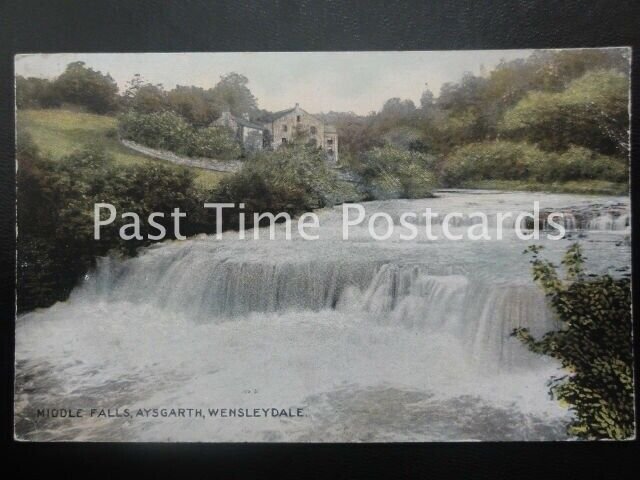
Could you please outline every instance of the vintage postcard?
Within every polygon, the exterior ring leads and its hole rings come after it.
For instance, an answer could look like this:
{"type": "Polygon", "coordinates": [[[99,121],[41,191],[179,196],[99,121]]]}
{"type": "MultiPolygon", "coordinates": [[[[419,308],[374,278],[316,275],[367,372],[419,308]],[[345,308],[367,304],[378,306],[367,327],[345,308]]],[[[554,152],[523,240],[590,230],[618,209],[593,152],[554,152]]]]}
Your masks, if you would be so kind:
{"type": "Polygon", "coordinates": [[[635,438],[630,269],[629,126],[630,48],[560,50],[214,53],[21,54],[15,57],[17,144],[17,311],[15,347],[15,438],[21,441],[286,442],[380,442],[626,440],[635,438]]]}

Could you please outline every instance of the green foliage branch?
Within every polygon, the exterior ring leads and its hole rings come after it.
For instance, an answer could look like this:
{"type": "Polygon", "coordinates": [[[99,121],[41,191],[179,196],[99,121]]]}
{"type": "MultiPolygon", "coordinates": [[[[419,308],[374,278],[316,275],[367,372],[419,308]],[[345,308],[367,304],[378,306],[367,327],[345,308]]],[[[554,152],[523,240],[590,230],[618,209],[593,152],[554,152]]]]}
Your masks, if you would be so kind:
{"type": "Polygon", "coordinates": [[[568,433],[582,439],[627,439],[632,437],[635,431],[632,346],[631,295],[629,278],[614,278],[609,275],[596,276],[587,274],[584,269],[584,258],[580,245],[576,243],[567,250],[562,261],[565,271],[565,277],[560,279],[557,266],[546,260],[538,258],[543,246],[531,246],[524,252],[533,256],[531,261],[534,280],[540,285],[548,297],[551,306],[562,326],[536,340],[526,328],[515,329],[512,334],[525,344],[531,351],[558,359],[568,373],[562,377],[553,377],[549,382],[551,397],[569,405],[575,416],[568,426],[568,433]]]}

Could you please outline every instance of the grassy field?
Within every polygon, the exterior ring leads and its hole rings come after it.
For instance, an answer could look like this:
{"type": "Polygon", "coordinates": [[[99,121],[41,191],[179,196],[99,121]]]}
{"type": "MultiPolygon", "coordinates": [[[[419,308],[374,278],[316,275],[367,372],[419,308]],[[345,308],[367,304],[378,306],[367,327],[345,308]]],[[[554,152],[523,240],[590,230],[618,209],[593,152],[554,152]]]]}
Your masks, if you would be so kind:
{"type": "MultiPolygon", "coordinates": [[[[165,161],[149,157],[124,147],[117,139],[117,119],[112,116],[107,116],[60,109],[49,109],[47,110],[26,110],[18,112],[17,121],[18,130],[28,132],[39,149],[53,158],[59,158],[72,152],[88,144],[101,146],[114,157],[116,162],[123,165],[148,162],[163,162],[165,161]]],[[[225,173],[201,169],[194,169],[197,173],[196,183],[203,188],[210,188],[217,184],[225,173]]]]}

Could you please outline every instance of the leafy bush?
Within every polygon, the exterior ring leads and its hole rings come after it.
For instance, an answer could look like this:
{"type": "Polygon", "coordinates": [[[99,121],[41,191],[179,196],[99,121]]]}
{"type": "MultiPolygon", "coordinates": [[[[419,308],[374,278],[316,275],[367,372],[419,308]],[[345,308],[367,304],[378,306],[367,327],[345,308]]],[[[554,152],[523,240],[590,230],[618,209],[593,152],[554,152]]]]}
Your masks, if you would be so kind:
{"type": "Polygon", "coordinates": [[[230,129],[220,126],[214,126],[195,130],[193,135],[192,142],[187,148],[189,155],[193,156],[204,157],[227,160],[236,159],[240,156],[241,152],[240,146],[234,134],[230,129]]]}
{"type": "Polygon", "coordinates": [[[187,154],[193,142],[193,129],[179,114],[169,111],[146,114],[128,112],[120,117],[119,128],[122,138],[132,140],[152,148],[168,150],[178,153],[187,154]]]}
{"type": "Polygon", "coordinates": [[[131,219],[122,220],[119,214],[113,224],[103,230],[100,242],[93,239],[93,203],[105,202],[112,203],[119,213],[130,211],[137,213],[144,220],[152,211],[165,212],[165,219],[155,219],[166,227],[168,239],[173,233],[172,220],[168,215],[176,207],[189,214],[182,223],[181,234],[186,235],[214,231],[215,220],[202,214],[202,193],[195,189],[193,172],[187,169],[155,162],[130,166],[114,165],[112,158],[95,148],[87,148],[55,161],[42,156],[28,139],[23,137],[18,141],[18,309],[22,311],[50,305],[56,301],[65,299],[78,280],[94,263],[96,257],[105,255],[113,250],[131,256],[138,247],[151,243],[146,237],[149,228],[146,220],[141,222],[141,232],[146,239],[125,241],[118,236],[119,228],[131,219]]]}
{"type": "Polygon", "coordinates": [[[375,198],[423,198],[432,196],[432,191],[436,185],[436,177],[434,172],[436,159],[432,156],[419,152],[400,149],[388,145],[381,148],[375,148],[365,153],[360,160],[358,172],[369,185],[375,198]]]}
{"type": "Polygon", "coordinates": [[[629,89],[628,76],[615,71],[598,70],[589,72],[569,84],[566,90],[559,92],[531,92],[509,111],[505,115],[499,126],[501,132],[515,139],[526,139],[539,145],[546,150],[563,150],[573,145],[579,145],[609,155],[625,155],[629,152],[628,123],[628,99],[629,89]]]}
{"type": "MultiPolygon", "coordinates": [[[[289,148],[283,148],[273,152],[263,151],[245,161],[240,171],[223,179],[220,185],[218,196],[224,201],[245,203],[245,212],[287,212],[293,214],[331,204],[336,185],[336,176],[327,165],[324,152],[301,145],[297,145],[289,148]]],[[[229,220],[233,225],[233,219],[229,220]]]]}
{"type": "Polygon", "coordinates": [[[238,158],[240,154],[240,147],[234,135],[230,130],[223,127],[194,128],[179,115],[171,111],[163,111],[147,114],[128,112],[120,117],[119,128],[122,138],[132,140],[152,148],[167,150],[183,155],[198,156],[220,159],[231,159],[238,158]]]}
{"type": "Polygon", "coordinates": [[[533,173],[538,181],[567,181],[579,179],[590,180],[602,180],[623,183],[628,182],[628,162],[618,158],[599,154],[583,147],[573,146],[560,155],[550,156],[550,162],[546,165],[540,165],[540,171],[533,173]]]}
{"type": "Polygon", "coordinates": [[[530,247],[526,252],[533,253],[533,276],[548,296],[551,306],[562,324],[562,328],[546,334],[538,341],[524,328],[514,330],[513,335],[520,339],[532,351],[559,359],[568,374],[559,378],[552,378],[549,383],[551,394],[560,401],[567,402],[575,413],[575,417],[568,427],[569,434],[585,439],[626,439],[634,435],[634,402],[632,344],[631,295],[629,278],[615,279],[608,275],[596,277],[585,274],[583,267],[584,258],[578,244],[574,244],[567,251],[562,262],[566,271],[565,280],[560,279],[554,265],[538,258],[539,246],[530,247]]]}
{"type": "Polygon", "coordinates": [[[442,183],[448,186],[459,186],[469,182],[484,180],[532,180],[549,183],[582,180],[598,180],[624,183],[629,180],[627,162],[615,157],[603,155],[583,147],[572,146],[561,154],[543,151],[531,144],[505,141],[497,141],[465,145],[453,151],[446,159],[441,172],[442,183]]]}
{"type": "Polygon", "coordinates": [[[466,181],[489,179],[495,179],[512,180],[528,178],[533,170],[547,163],[547,154],[533,146],[528,144],[500,141],[483,143],[475,143],[463,146],[453,151],[446,159],[441,173],[443,183],[447,186],[457,186],[466,181]]]}

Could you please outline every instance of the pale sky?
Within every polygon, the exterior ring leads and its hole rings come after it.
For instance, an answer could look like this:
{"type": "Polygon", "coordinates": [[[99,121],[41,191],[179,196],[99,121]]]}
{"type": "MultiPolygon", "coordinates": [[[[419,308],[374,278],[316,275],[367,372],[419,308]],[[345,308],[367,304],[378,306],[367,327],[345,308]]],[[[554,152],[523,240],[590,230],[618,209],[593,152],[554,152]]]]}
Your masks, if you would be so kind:
{"type": "Polygon", "coordinates": [[[224,73],[235,72],[245,75],[249,80],[249,87],[258,100],[258,107],[273,111],[292,107],[296,102],[308,112],[349,111],[361,114],[380,109],[384,102],[391,97],[409,98],[418,106],[426,82],[436,96],[444,82],[457,82],[465,72],[479,74],[482,66],[489,71],[503,59],[526,58],[533,50],[486,50],[481,51],[368,52],[274,52],[252,53],[129,53],[101,54],[28,54],[15,56],[16,75],[52,78],[60,74],[70,62],[83,61],[91,68],[111,75],[121,88],[137,73],[152,83],[161,83],[167,90],[179,85],[193,85],[205,88],[213,87],[224,73]]]}

